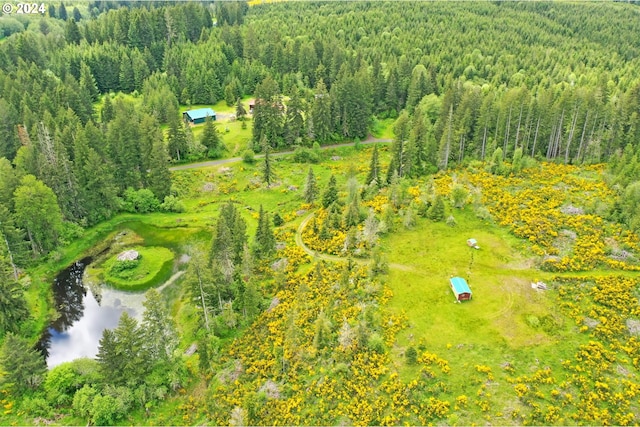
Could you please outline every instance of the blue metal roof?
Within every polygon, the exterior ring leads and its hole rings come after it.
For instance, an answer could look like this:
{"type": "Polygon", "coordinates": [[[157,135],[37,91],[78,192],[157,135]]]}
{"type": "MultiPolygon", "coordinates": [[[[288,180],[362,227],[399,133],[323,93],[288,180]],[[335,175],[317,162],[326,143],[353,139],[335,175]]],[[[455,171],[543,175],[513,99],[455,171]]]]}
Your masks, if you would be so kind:
{"type": "Polygon", "coordinates": [[[217,116],[216,115],[215,111],[210,108],[200,108],[202,109],[190,110],[185,112],[189,117],[192,120],[200,119],[201,118],[205,118],[208,116],[213,118],[217,116]]]}
{"type": "Polygon", "coordinates": [[[459,277],[455,277],[450,279],[450,282],[453,287],[454,291],[455,289],[456,294],[467,293],[471,294],[472,293],[465,279],[459,277]]]}

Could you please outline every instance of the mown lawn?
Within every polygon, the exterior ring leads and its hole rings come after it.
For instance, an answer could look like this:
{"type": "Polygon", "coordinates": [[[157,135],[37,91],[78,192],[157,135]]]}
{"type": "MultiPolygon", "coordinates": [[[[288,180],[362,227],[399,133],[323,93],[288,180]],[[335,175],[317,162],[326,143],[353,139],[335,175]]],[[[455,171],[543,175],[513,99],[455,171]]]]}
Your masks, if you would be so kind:
{"type": "MultiPolygon", "coordinates": [[[[409,327],[400,333],[394,351],[394,363],[399,369],[401,377],[408,379],[414,377],[416,368],[405,364],[404,353],[409,346],[425,349],[449,361],[452,371],[448,379],[448,393],[452,399],[459,395],[475,395],[480,385],[479,380],[469,381],[473,377],[478,377],[476,365],[489,366],[497,377],[492,387],[492,400],[500,407],[509,406],[505,400],[512,397],[512,386],[506,383],[505,366],[514,366],[515,372],[527,372],[542,363],[552,367],[559,367],[562,359],[567,357],[584,338],[571,331],[570,322],[553,307],[556,302],[554,294],[533,290],[529,283],[540,278],[540,272],[534,269],[531,260],[523,254],[520,241],[509,234],[506,229],[476,218],[470,207],[460,210],[451,210],[457,221],[456,228],[420,218],[415,229],[398,231],[383,240],[389,262],[410,266],[413,271],[390,270],[388,283],[394,294],[389,303],[390,311],[407,313],[409,327]],[[451,276],[465,277],[473,293],[473,300],[457,304],[448,281],[451,276]],[[476,237],[481,248],[477,250],[468,247],[465,240],[476,237]],[[541,318],[545,326],[534,326],[541,318]]],[[[472,423],[480,413],[472,411],[456,423],[472,423]]]]}

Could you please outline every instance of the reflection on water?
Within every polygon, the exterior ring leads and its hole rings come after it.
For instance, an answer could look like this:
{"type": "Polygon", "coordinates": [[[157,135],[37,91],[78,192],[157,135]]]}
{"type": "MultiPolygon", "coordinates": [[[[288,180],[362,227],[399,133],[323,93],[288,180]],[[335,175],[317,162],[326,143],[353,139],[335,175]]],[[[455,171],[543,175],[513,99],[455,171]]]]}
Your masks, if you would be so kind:
{"type": "Polygon", "coordinates": [[[116,327],[122,312],[127,311],[131,316],[140,320],[143,309],[144,294],[138,293],[130,293],[104,288],[100,290],[100,294],[97,300],[92,291],[87,291],[82,281],[85,267],[91,262],[91,258],[85,258],[64,270],[56,277],[53,288],[56,307],[60,317],[51,323],[42,336],[38,346],[47,359],[47,364],[49,368],[64,362],[83,357],[93,358],[97,354],[99,341],[105,328],[112,329],[116,327]]]}

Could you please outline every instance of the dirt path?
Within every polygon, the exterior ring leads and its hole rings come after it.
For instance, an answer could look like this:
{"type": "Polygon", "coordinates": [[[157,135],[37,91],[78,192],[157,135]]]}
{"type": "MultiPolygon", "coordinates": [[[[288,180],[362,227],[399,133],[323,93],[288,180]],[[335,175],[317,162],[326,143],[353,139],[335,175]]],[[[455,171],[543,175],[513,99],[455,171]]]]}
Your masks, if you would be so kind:
{"type": "MultiPolygon", "coordinates": [[[[296,244],[301,248],[309,255],[314,258],[332,262],[346,262],[349,258],[335,255],[320,253],[311,249],[303,243],[302,234],[303,230],[314,215],[314,213],[310,213],[307,217],[305,217],[296,230],[295,239],[296,244]]],[[[402,265],[403,264],[390,263],[389,268],[402,271],[419,273],[419,271],[410,266],[402,265]]],[[[371,261],[370,259],[350,258],[356,263],[360,265],[368,265],[371,261]]]]}
{"type": "MultiPolygon", "coordinates": [[[[241,161],[242,157],[235,157],[231,158],[188,164],[176,166],[169,168],[172,171],[183,170],[206,167],[214,166],[241,161]]],[[[385,139],[375,138],[370,135],[367,139],[361,142],[361,144],[386,143],[393,141],[390,139],[385,139]]],[[[354,145],[356,143],[342,143],[340,144],[328,145],[319,147],[323,150],[345,147],[354,145]]],[[[293,154],[293,150],[272,153],[272,156],[281,156],[293,154]]],[[[265,156],[261,154],[259,154],[254,157],[261,158],[265,156]]]]}
{"type": "Polygon", "coordinates": [[[164,289],[172,284],[186,272],[183,270],[177,272],[170,277],[166,282],[157,288],[155,289],[159,292],[160,292],[164,289]]]}

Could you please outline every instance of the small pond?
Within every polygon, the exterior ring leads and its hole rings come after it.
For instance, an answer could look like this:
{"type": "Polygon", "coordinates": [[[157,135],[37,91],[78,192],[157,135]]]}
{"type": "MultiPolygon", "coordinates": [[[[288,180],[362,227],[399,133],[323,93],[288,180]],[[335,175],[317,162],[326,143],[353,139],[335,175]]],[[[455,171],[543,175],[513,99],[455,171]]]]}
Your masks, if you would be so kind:
{"type": "Polygon", "coordinates": [[[82,357],[95,357],[98,351],[99,341],[105,328],[111,329],[117,326],[121,314],[125,311],[138,320],[142,320],[144,293],[132,293],[120,291],[104,287],[92,291],[83,284],[83,276],[85,269],[93,260],[89,257],[75,263],[58,274],[54,280],[53,291],[56,308],[60,316],[50,324],[43,334],[37,346],[46,357],[48,368],[82,357]]]}

